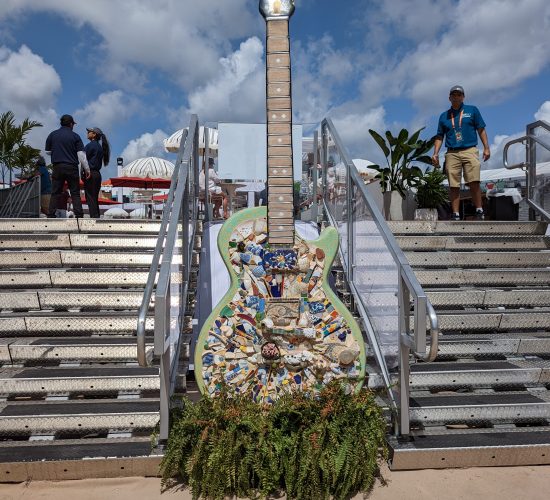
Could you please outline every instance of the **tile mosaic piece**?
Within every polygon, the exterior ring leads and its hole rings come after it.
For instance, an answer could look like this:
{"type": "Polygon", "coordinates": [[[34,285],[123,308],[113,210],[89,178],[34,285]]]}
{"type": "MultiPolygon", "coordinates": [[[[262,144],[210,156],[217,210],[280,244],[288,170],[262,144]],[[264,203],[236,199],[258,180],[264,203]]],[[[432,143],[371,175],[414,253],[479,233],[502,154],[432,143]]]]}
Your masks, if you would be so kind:
{"type": "Polygon", "coordinates": [[[207,335],[201,337],[198,355],[201,363],[196,368],[196,374],[202,378],[202,390],[213,397],[219,393],[223,385],[238,394],[248,394],[255,402],[270,403],[286,392],[297,390],[315,393],[332,380],[345,379],[352,389],[362,384],[364,372],[364,347],[341,312],[341,302],[335,308],[323,286],[323,275],[326,257],[325,249],[296,237],[294,248],[272,249],[267,242],[267,225],[264,216],[235,225],[227,246],[230,263],[238,278],[238,288],[231,299],[209,323],[207,335]]]}

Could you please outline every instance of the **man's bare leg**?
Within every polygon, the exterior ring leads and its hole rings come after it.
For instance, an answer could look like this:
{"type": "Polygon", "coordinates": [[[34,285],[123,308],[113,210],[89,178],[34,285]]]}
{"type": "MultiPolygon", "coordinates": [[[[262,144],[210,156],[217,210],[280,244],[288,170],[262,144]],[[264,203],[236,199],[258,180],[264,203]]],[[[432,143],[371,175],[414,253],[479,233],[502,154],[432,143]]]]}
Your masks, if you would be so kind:
{"type": "Polygon", "coordinates": [[[473,203],[477,210],[478,209],[482,209],[482,198],[481,194],[480,183],[479,181],[468,183],[471,194],[473,203]]]}
{"type": "MultiPolygon", "coordinates": [[[[453,213],[459,213],[460,209],[460,187],[451,187],[450,190],[450,196],[451,208],[453,213]]],[[[478,185],[479,187],[479,182],[478,185]]]]}

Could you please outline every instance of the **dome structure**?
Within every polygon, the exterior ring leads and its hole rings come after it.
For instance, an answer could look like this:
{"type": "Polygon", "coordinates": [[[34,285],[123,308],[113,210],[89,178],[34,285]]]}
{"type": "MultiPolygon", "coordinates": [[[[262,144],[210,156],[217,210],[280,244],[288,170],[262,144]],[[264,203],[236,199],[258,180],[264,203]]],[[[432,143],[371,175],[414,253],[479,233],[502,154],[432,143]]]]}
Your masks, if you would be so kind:
{"type": "MultiPolygon", "coordinates": [[[[177,153],[179,149],[180,144],[183,133],[187,128],[175,131],[169,138],[163,140],[164,147],[167,152],[177,153]]],[[[213,128],[208,127],[209,141],[209,148],[211,153],[215,155],[218,149],[218,130],[213,128]]],[[[205,139],[204,128],[202,125],[199,129],[199,149],[202,151],[205,147],[205,139]]]]}
{"type": "Polygon", "coordinates": [[[162,158],[154,157],[147,157],[145,158],[141,158],[133,161],[124,167],[121,172],[121,177],[155,178],[170,179],[174,170],[174,164],[171,162],[162,158]]]}

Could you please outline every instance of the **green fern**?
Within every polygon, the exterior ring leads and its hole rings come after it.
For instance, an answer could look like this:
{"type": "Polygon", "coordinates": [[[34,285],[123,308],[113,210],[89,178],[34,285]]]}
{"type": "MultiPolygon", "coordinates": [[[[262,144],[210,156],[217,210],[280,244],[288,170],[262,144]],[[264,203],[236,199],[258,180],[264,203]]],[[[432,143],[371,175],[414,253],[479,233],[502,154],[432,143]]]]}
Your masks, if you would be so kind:
{"type": "Polygon", "coordinates": [[[214,399],[203,399],[195,404],[184,398],[180,407],[173,412],[170,436],[161,466],[163,488],[168,488],[178,481],[190,487],[194,499],[223,499],[229,496],[252,498],[263,498],[278,492],[284,492],[290,500],[330,499],[347,499],[359,492],[368,492],[379,473],[379,462],[386,457],[385,439],[386,423],[372,393],[364,390],[356,394],[348,394],[339,383],[328,385],[315,399],[301,393],[285,395],[272,406],[263,407],[243,397],[229,397],[225,393],[214,399]]]}

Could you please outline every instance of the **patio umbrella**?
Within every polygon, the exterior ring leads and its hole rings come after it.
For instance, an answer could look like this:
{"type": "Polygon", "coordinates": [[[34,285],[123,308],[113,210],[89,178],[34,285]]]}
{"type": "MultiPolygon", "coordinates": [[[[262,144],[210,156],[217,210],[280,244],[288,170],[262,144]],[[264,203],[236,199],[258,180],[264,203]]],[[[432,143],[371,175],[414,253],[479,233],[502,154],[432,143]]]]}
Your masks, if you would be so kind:
{"type": "Polygon", "coordinates": [[[133,161],[124,167],[121,172],[121,177],[140,178],[155,178],[170,179],[174,170],[174,164],[171,162],[162,158],[154,157],[145,157],[133,161]]]}
{"type": "MultiPolygon", "coordinates": [[[[172,135],[163,141],[166,152],[176,153],[179,151],[180,143],[183,133],[183,131],[188,129],[180,129],[172,134],[172,135]]],[[[210,155],[216,155],[218,148],[218,130],[208,127],[209,140],[210,155]]],[[[202,155],[205,149],[204,127],[202,125],[199,130],[199,151],[202,155]]]]}

